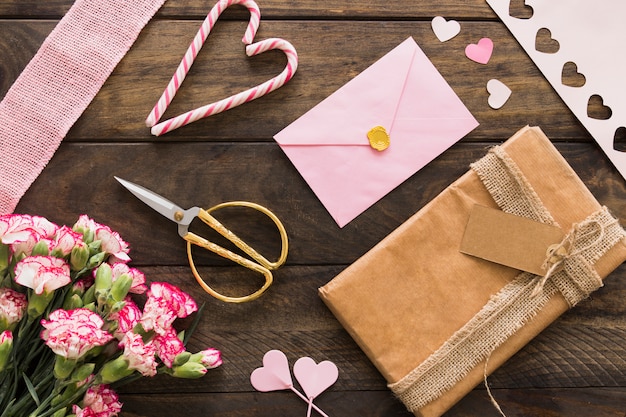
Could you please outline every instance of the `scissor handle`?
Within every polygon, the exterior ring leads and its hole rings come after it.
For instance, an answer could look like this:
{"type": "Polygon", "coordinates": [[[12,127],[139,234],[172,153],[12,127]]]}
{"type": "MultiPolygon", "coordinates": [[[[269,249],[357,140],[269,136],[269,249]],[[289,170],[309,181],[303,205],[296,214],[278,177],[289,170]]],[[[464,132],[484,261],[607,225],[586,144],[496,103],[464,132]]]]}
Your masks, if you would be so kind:
{"type": "Polygon", "coordinates": [[[208,209],[200,209],[198,216],[201,220],[234,244],[259,263],[254,262],[205,239],[189,231],[183,238],[187,241],[187,250],[189,263],[193,274],[200,286],[209,294],[225,302],[239,303],[253,300],[259,297],[273,283],[273,277],[271,271],[283,265],[286,260],[288,251],[288,240],[286,230],[276,215],[266,208],[258,204],[244,201],[233,201],[219,204],[208,209]],[[195,266],[192,254],[192,244],[202,247],[249,269],[264,275],[265,283],[259,290],[247,296],[239,297],[233,297],[225,296],[215,291],[202,279],[195,266]],[[273,262],[269,261],[232,232],[225,227],[209,213],[224,207],[249,207],[261,212],[270,218],[276,225],[281,238],[281,252],[277,261],[273,262]]]}

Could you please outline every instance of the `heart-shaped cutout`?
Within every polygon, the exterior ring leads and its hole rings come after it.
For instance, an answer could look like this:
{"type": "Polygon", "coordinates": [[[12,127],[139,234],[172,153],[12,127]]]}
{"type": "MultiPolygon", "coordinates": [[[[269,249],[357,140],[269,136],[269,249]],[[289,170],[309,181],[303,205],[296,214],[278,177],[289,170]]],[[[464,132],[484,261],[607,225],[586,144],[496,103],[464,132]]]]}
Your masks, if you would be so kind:
{"type": "Polygon", "coordinates": [[[338,380],[338,368],[332,361],[323,361],[318,364],[311,358],[307,357],[302,357],[295,362],[293,369],[294,375],[304,391],[307,397],[311,400],[315,398],[333,384],[338,380]]]}
{"type": "Polygon", "coordinates": [[[442,42],[445,42],[453,38],[460,33],[460,25],[458,21],[452,20],[447,20],[441,16],[437,16],[432,19],[431,24],[432,29],[437,38],[442,42]]]}
{"type": "Polygon", "coordinates": [[[465,51],[466,56],[473,61],[483,64],[487,64],[491,57],[493,50],[493,43],[491,39],[487,38],[481,38],[477,44],[470,44],[466,46],[465,51]]]}
{"type": "Polygon", "coordinates": [[[519,19],[524,19],[524,20],[532,18],[534,12],[532,7],[526,4],[525,0],[511,0],[509,4],[509,16],[519,19]]]}
{"type": "Polygon", "coordinates": [[[153,135],[158,136],[203,118],[222,112],[270,93],[283,85],[293,77],[298,65],[298,55],[292,44],[282,38],[271,38],[251,44],[260,23],[260,11],[254,0],[220,0],[211,10],[202,24],[166,88],[163,93],[146,119],[146,125],[150,127],[153,135]],[[287,63],[283,71],[278,75],[256,86],[226,98],[184,113],[157,124],[159,120],[175,96],[192,64],[222,12],[232,4],[240,4],[248,8],[250,12],[250,20],[242,41],[246,46],[246,55],[251,57],[273,49],[281,50],[287,56],[287,63]]]}
{"type": "Polygon", "coordinates": [[[562,84],[566,86],[573,87],[582,87],[586,82],[586,78],[583,74],[579,72],[576,63],[569,61],[564,64],[562,71],[562,84]]]}
{"type": "Polygon", "coordinates": [[[500,81],[496,79],[490,79],[487,84],[487,90],[489,93],[488,104],[494,109],[499,109],[507,102],[510,97],[512,92],[511,92],[510,88],[500,81]]]}
{"type": "Polygon", "coordinates": [[[540,28],[537,32],[535,40],[535,49],[540,52],[545,53],[552,54],[556,53],[560,49],[560,45],[557,40],[552,38],[550,29],[544,28],[540,28]]]}
{"type": "Polygon", "coordinates": [[[615,132],[613,144],[613,149],[622,152],[626,152],[626,127],[622,126],[618,128],[617,128],[615,132]]]}
{"type": "Polygon", "coordinates": [[[610,107],[605,105],[601,96],[595,94],[590,97],[588,101],[587,112],[588,117],[595,119],[601,120],[605,120],[609,119],[612,115],[612,111],[610,107]]]}
{"type": "Polygon", "coordinates": [[[288,360],[285,354],[279,350],[270,350],[263,356],[263,366],[256,369],[251,373],[250,380],[253,387],[260,392],[266,392],[280,390],[290,389],[293,385],[289,368],[288,360]]]}

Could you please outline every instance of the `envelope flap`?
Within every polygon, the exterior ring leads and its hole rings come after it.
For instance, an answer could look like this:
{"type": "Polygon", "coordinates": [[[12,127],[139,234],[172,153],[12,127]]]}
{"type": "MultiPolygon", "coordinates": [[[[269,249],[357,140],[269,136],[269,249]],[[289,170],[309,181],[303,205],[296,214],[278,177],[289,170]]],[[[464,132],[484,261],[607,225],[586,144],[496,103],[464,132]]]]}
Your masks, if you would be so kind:
{"type": "Polygon", "coordinates": [[[275,135],[275,140],[282,145],[368,145],[367,132],[375,126],[391,126],[398,108],[417,48],[415,41],[410,37],[403,42],[283,130],[275,135]]]}

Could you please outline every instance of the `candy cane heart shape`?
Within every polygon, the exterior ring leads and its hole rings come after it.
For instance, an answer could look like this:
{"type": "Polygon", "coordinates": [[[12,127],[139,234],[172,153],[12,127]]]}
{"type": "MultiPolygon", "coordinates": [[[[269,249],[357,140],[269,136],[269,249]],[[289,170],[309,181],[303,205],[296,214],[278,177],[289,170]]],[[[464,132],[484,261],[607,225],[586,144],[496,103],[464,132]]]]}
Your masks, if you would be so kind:
{"type": "Polygon", "coordinates": [[[260,11],[256,3],[251,0],[220,0],[211,10],[203,22],[183,57],[175,72],[163,93],[146,119],[146,125],[150,127],[154,126],[162,116],[173,99],[185,78],[193,63],[222,12],[231,5],[239,4],[246,7],[250,13],[250,20],[245,32],[242,42],[246,45],[251,44],[256,34],[260,23],[260,11]]]}
{"type": "Polygon", "coordinates": [[[202,118],[227,110],[266,94],[278,88],[292,78],[297,68],[298,57],[295,48],[289,42],[279,38],[272,38],[252,44],[260,23],[260,11],[256,3],[251,0],[220,0],[211,10],[204,21],[186,52],[171,80],[147,118],[146,125],[151,128],[151,133],[158,136],[202,118]],[[280,49],[286,54],[288,62],[282,73],[262,84],[227,98],[185,113],[158,124],[157,123],[173,99],[209,34],[222,12],[228,7],[237,4],[247,7],[250,13],[250,20],[242,40],[246,47],[247,56],[253,56],[272,49],[280,49]]]}
{"type": "Polygon", "coordinates": [[[185,125],[198,120],[227,110],[253,100],[271,92],[279,88],[292,78],[296,71],[298,63],[298,58],[296,50],[290,42],[280,38],[271,38],[246,46],[246,54],[250,57],[270,50],[277,49],[282,51],[287,56],[287,64],[280,74],[256,86],[226,98],[187,112],[167,120],[156,125],[151,128],[151,133],[157,137],[185,125]]]}

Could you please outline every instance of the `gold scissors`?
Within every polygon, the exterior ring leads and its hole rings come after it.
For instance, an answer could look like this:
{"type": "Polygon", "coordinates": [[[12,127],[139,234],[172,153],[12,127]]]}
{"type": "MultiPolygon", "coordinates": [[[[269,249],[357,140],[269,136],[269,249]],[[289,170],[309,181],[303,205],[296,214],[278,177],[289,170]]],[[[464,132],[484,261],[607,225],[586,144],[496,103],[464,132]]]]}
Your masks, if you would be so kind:
{"type": "Polygon", "coordinates": [[[225,302],[240,303],[256,299],[273,283],[272,271],[283,265],[286,259],[288,250],[288,241],[285,228],[275,214],[266,208],[258,204],[244,201],[235,201],[222,203],[208,209],[193,207],[186,210],[161,196],[143,187],[120,178],[113,177],[133,194],[150,207],[162,215],[178,224],[178,233],[187,243],[188,260],[193,274],[202,288],[211,295],[225,302]],[[263,274],[265,278],[265,282],[261,288],[249,295],[241,297],[231,297],[220,294],[210,287],[201,277],[194,263],[192,253],[192,244],[213,252],[253,271],[263,274]],[[254,209],[268,216],[276,225],[280,234],[281,242],[281,252],[277,261],[271,262],[264,257],[225,227],[214,217],[210,213],[223,207],[246,207],[254,209]],[[257,262],[252,261],[218,245],[188,230],[191,223],[197,217],[231,242],[257,262]]]}

